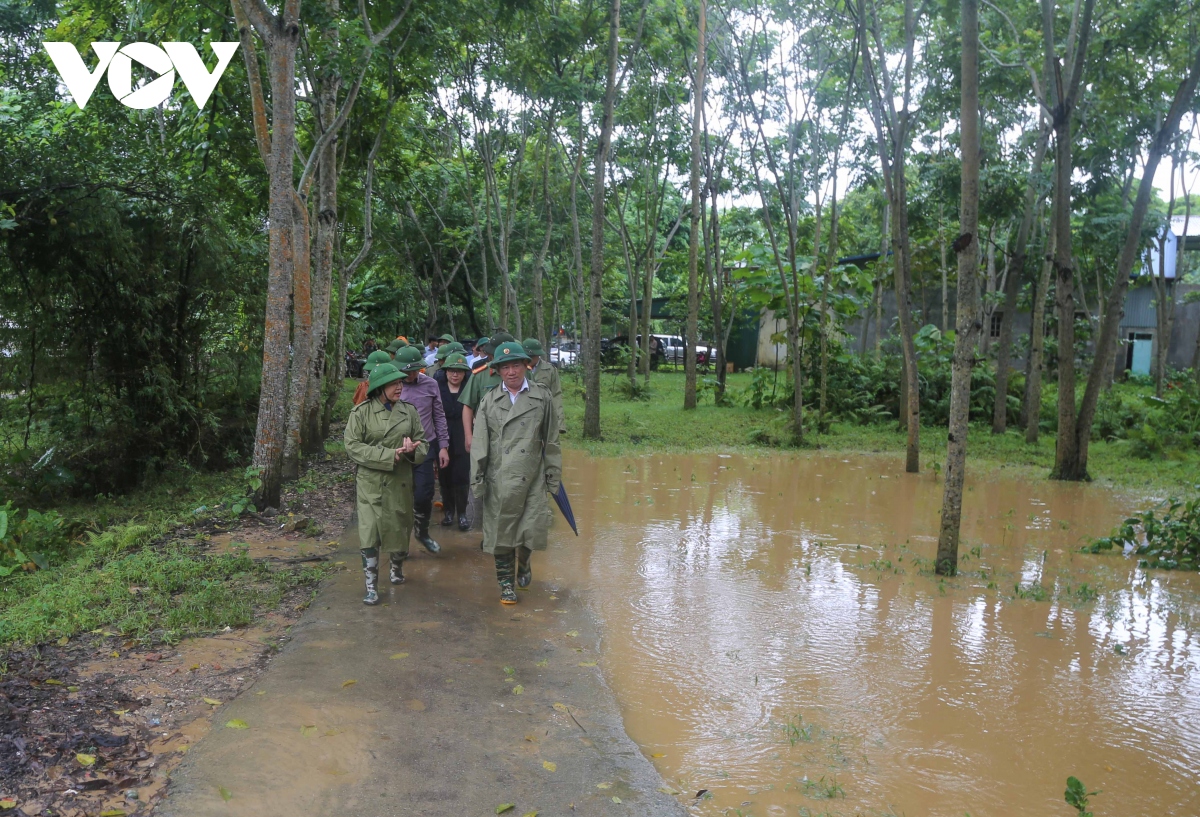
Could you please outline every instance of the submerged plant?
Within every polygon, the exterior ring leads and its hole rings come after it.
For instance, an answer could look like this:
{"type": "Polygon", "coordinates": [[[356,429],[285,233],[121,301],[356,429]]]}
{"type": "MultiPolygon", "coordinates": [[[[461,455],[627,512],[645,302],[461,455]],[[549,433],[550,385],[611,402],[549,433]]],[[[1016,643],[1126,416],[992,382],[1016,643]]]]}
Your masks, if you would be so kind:
{"type": "Polygon", "coordinates": [[[1187,501],[1173,497],[1166,501],[1162,510],[1151,508],[1128,518],[1108,537],[1096,539],[1084,548],[1085,552],[1095,553],[1132,546],[1136,554],[1142,557],[1140,565],[1151,568],[1200,570],[1200,485],[1196,485],[1197,496],[1187,501]]]}
{"type": "Polygon", "coordinates": [[[1066,803],[1076,809],[1078,817],[1093,817],[1092,812],[1087,810],[1090,797],[1100,793],[1100,790],[1088,791],[1082,782],[1074,776],[1068,776],[1067,781],[1067,787],[1064,794],[1064,798],[1066,803]]]}

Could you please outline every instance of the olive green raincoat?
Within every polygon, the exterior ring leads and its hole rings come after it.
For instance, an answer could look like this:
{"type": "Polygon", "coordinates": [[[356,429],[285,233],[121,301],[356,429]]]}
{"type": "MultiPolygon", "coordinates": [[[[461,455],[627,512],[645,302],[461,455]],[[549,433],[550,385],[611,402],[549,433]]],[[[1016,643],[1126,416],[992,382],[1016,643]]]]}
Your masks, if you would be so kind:
{"type": "Polygon", "coordinates": [[[563,404],[563,392],[559,373],[556,368],[545,359],[540,358],[537,366],[531,369],[528,378],[531,382],[536,382],[547,387],[550,391],[559,417],[559,430],[560,434],[566,431],[563,404]]]}
{"type": "Polygon", "coordinates": [[[349,415],[344,436],[346,453],[358,466],[356,480],[360,543],[362,549],[377,548],[404,554],[408,552],[413,520],[413,467],[423,462],[429,449],[417,409],[401,399],[388,411],[380,397],[374,397],[356,406],[349,415]],[[416,450],[395,460],[395,449],[402,447],[405,436],[418,443],[416,450]]]}
{"type": "Polygon", "coordinates": [[[494,388],[483,396],[474,420],[471,454],[471,481],[475,497],[482,500],[484,549],[489,554],[522,546],[535,550],[545,550],[552,512],[549,494],[557,491],[561,480],[562,463],[558,429],[560,422],[550,391],[542,385],[530,382],[528,391],[522,391],[514,405],[504,387],[494,388]]]}

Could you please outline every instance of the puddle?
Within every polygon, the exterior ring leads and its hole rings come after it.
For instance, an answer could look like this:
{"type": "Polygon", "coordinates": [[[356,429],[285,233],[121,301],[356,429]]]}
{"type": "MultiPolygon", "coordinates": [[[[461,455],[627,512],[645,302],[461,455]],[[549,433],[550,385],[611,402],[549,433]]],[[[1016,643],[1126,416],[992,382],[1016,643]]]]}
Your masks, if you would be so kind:
{"type": "Polygon", "coordinates": [[[603,670],[620,703],[627,731],[697,815],[989,815],[1066,813],[1063,792],[1068,774],[1103,792],[1092,800],[1096,814],[1200,814],[1200,642],[1195,627],[1200,576],[1141,571],[1123,557],[1077,554],[1087,536],[1104,535],[1138,502],[1092,486],[1057,484],[1007,472],[969,478],[964,513],[961,576],[944,582],[931,575],[942,487],[931,474],[905,475],[899,460],[867,456],[587,458],[568,455],[567,476],[582,534],[578,540],[557,523],[544,577],[589,590],[589,604],[603,622],[603,670]]]}
{"type": "Polygon", "coordinates": [[[254,559],[275,559],[294,562],[321,560],[336,551],[338,546],[337,541],[322,541],[307,537],[300,538],[300,534],[292,534],[295,538],[279,538],[277,533],[271,531],[252,530],[240,532],[236,535],[228,534],[219,534],[205,540],[209,551],[218,554],[245,554],[254,559]]]}

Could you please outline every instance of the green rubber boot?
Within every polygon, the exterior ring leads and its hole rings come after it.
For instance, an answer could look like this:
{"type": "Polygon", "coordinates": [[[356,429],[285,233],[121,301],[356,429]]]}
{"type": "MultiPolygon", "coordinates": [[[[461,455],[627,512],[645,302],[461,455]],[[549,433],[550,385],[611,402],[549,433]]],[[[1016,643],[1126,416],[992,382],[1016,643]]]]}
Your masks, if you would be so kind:
{"type": "Polygon", "coordinates": [[[532,581],[531,560],[532,552],[529,548],[522,546],[518,546],[516,553],[517,558],[516,575],[516,580],[517,586],[521,589],[528,589],[532,581]]]}
{"type": "Polygon", "coordinates": [[[377,548],[360,549],[363,567],[366,591],[363,603],[372,606],[379,604],[379,599],[377,589],[378,577],[379,553],[377,548]]]}
{"type": "Polygon", "coordinates": [[[495,553],[496,573],[501,592],[500,600],[503,605],[516,604],[518,601],[514,585],[516,565],[516,558],[514,552],[510,549],[505,551],[499,551],[495,553]]]}

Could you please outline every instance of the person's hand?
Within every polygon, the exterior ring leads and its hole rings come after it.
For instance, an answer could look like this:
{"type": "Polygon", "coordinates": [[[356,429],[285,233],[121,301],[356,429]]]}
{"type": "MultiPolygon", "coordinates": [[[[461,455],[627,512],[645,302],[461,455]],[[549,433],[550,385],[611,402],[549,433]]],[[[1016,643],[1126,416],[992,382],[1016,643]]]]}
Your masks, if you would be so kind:
{"type": "Polygon", "coordinates": [[[418,444],[408,437],[404,437],[402,445],[398,450],[402,454],[409,454],[413,452],[417,449],[418,444]]]}
{"type": "Polygon", "coordinates": [[[466,433],[464,436],[464,440],[465,450],[470,453],[472,445],[472,434],[466,433]]]}
{"type": "Polygon", "coordinates": [[[440,468],[445,468],[449,467],[450,457],[447,449],[441,448],[438,455],[438,463],[440,468]]]}
{"type": "Polygon", "coordinates": [[[404,453],[402,448],[396,448],[394,451],[394,462],[398,462],[404,453]]]}

